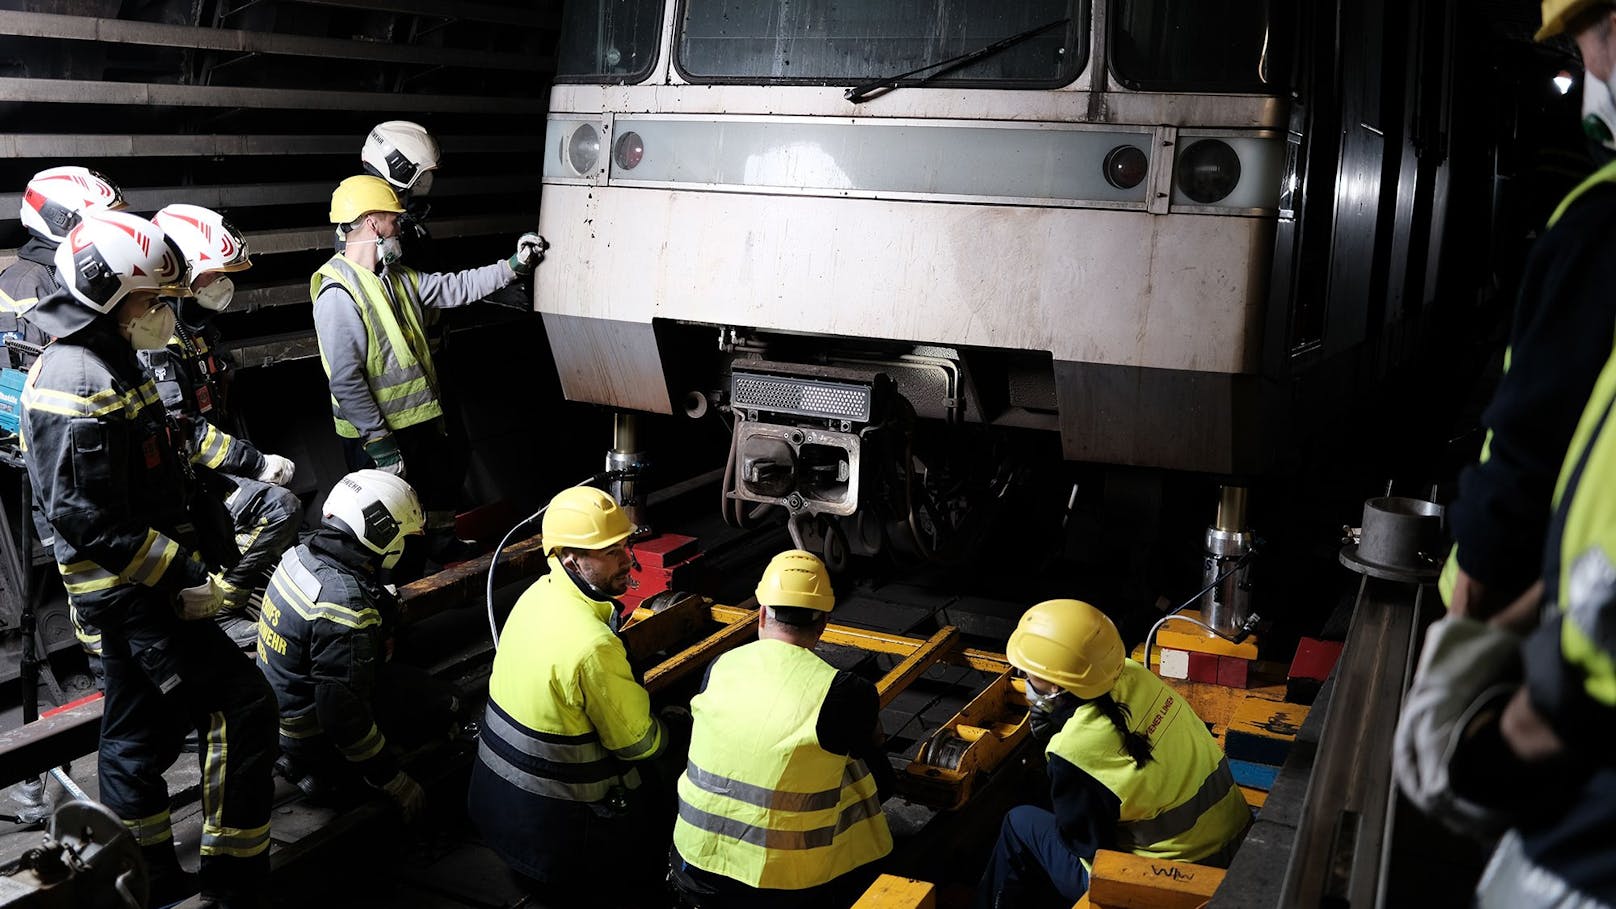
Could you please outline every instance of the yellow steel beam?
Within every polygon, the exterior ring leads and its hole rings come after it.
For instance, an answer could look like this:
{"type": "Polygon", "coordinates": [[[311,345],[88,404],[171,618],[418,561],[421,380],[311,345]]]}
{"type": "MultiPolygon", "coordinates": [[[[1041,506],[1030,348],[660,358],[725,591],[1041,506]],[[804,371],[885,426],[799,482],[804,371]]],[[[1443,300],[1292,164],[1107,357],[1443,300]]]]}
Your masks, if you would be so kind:
{"type": "Polygon", "coordinates": [[[756,636],[756,610],[748,612],[743,610],[737,618],[727,624],[724,628],[649,670],[645,677],[645,686],[648,692],[654,694],[703,667],[723,653],[749,642],[756,636]]]}
{"type": "Polygon", "coordinates": [[[944,627],[910,653],[876,683],[880,704],[884,708],[901,692],[950,651],[958,647],[959,630],[952,625],[944,627]]]}
{"type": "MultiPolygon", "coordinates": [[[[863,650],[907,656],[927,643],[925,639],[909,636],[892,634],[832,623],[828,626],[822,638],[825,642],[858,648],[863,650]]],[[[987,673],[998,674],[1010,670],[1010,665],[1003,654],[979,649],[955,647],[946,651],[941,660],[987,673]]],[[[726,624],[748,610],[714,603],[710,610],[714,620],[726,624]]]]}

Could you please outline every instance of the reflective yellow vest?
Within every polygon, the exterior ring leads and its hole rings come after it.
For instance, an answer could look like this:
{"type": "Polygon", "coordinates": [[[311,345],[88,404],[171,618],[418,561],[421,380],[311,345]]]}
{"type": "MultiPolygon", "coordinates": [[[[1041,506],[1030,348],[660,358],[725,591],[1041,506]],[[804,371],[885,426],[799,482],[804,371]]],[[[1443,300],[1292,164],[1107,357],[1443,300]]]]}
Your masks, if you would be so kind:
{"type": "Polygon", "coordinates": [[[1616,434],[1608,428],[1616,396],[1616,351],[1601,371],[1572,438],[1556,487],[1554,515],[1549,528],[1549,565],[1554,566],[1546,596],[1561,614],[1561,658],[1582,678],[1585,690],[1594,701],[1607,707],[1616,707],[1616,434]]]}
{"type": "Polygon", "coordinates": [[[1234,842],[1250,823],[1251,814],[1220,748],[1185,699],[1137,663],[1128,659],[1111,697],[1127,708],[1131,728],[1145,735],[1153,747],[1153,759],[1139,769],[1124,749],[1118,729],[1092,704],[1083,704],[1052,739],[1046,753],[1056,755],[1092,776],[1120,799],[1120,813],[1116,836],[1117,849],[1143,856],[1192,862],[1212,856],[1234,842]]]}
{"type": "Polygon", "coordinates": [[[505,782],[530,795],[581,802],[601,801],[616,784],[631,789],[639,785],[638,770],[621,762],[652,758],[662,751],[665,739],[661,725],[650,713],[649,694],[634,680],[624,646],[607,625],[612,605],[586,596],[552,555],[549,572],[521,595],[502,631],[489,683],[489,697],[478,758],[505,782]]]}
{"type": "Polygon", "coordinates": [[[817,718],[837,671],[810,651],[778,640],[761,640],[728,653],[714,662],[706,689],[692,700],[693,732],[687,769],[678,781],[679,811],[674,832],[674,845],[688,864],[756,888],[799,890],[823,884],[889,853],[893,844],[872,777],[862,760],[824,750],[817,741],[817,718]]]}
{"type": "MultiPolygon", "coordinates": [[[[1588,177],[1563,198],[1549,218],[1548,226],[1552,228],[1578,199],[1594,188],[1606,183],[1616,183],[1616,160],[1604,166],[1588,177]]],[[[1455,543],[1439,577],[1438,589],[1445,605],[1451,606],[1459,568],[1457,559],[1458,547],[1455,543]]],[[[1488,430],[1477,462],[1486,463],[1489,459],[1492,433],[1488,430]]],[[[1510,365],[1511,351],[1507,348],[1504,355],[1503,371],[1507,375],[1510,365]]]]}
{"type": "MultiPolygon", "coordinates": [[[[319,269],[311,279],[311,300],[317,300],[328,281],[343,287],[355,301],[367,334],[367,357],[364,366],[368,384],[389,429],[403,429],[441,416],[435,371],[422,323],[423,305],[419,295],[419,273],[407,267],[395,266],[387,270],[387,284],[367,269],[359,268],[338,254],[319,269]]],[[[358,438],[358,429],[341,415],[338,401],[332,396],[333,417],[338,435],[348,438],[358,438]]],[[[323,349],[320,358],[329,380],[331,370],[323,349]]]]}

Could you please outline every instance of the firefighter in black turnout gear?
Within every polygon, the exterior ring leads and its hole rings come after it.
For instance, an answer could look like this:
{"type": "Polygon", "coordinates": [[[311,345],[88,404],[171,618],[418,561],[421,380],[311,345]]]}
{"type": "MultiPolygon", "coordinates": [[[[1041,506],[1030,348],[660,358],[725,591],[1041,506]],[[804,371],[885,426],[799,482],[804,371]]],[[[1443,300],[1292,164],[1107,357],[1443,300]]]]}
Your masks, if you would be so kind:
{"type": "Polygon", "coordinates": [[[56,251],[59,290],[33,308],[31,322],[56,338],[35,364],[22,394],[22,436],[27,465],[44,519],[54,532],[54,553],[66,587],[83,620],[101,634],[107,683],[98,762],[100,799],[124,821],[146,856],[156,905],[192,890],[174,854],[165,771],[180,754],[186,724],[197,730],[201,768],[200,890],[222,907],[260,906],[267,875],[275,717],[274,696],[260,673],[211,620],[224,598],[198,550],[226,552],[207,544],[188,464],[173,444],[155,386],[140,366],[133,349],[160,347],[172,333],[173,311],[158,294],[187,292],[184,258],[154,223],[119,211],[86,213],[56,251]]]}
{"type": "Polygon", "coordinates": [[[432,680],[425,672],[389,662],[390,641],[399,613],[397,596],[378,580],[379,573],[397,563],[409,538],[423,534],[426,520],[416,492],[402,479],[376,469],[353,471],[336,484],[324,505],[322,526],[284,554],[268,585],[259,629],[258,660],[277,697],[281,713],[279,772],[311,796],[329,798],[354,791],[359,780],[393,798],[407,822],[415,817],[424,802],[421,787],[401,768],[397,752],[449,732],[459,701],[450,688],[432,680]]]}
{"type": "Polygon", "coordinates": [[[164,347],[137,353],[155,380],[159,397],[189,442],[191,461],[204,487],[223,502],[230,515],[241,560],[218,577],[227,599],[216,619],[235,643],[246,648],[257,639],[258,604],[269,575],[286,549],[295,542],[302,506],[296,495],[286,488],[296,470],[290,459],[261,452],[232,429],[225,407],[225,362],[216,349],[217,334],[206,322],[229,305],[234,288],[229,274],[251,268],[245,236],[217,213],[195,205],[175,204],[158,211],[152,220],[181,250],[189,264],[191,297],[177,300],[175,331],[164,347]]]}

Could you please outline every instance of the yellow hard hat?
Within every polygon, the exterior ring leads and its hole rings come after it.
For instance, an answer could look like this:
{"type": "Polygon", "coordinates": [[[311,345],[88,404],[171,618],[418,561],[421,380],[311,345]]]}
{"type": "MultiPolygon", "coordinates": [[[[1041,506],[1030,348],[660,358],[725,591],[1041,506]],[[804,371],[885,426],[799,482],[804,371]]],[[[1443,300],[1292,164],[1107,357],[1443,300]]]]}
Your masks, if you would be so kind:
{"type": "Polygon", "coordinates": [[[386,181],[374,176],[361,175],[348,178],[341,182],[333,193],[329,217],[332,224],[347,224],[370,212],[377,211],[400,213],[404,211],[395,191],[386,181]]]}
{"type": "Polygon", "coordinates": [[[1560,34],[1564,32],[1569,22],[1587,10],[1596,6],[1610,6],[1609,0],[1542,0],[1541,7],[1542,25],[1535,35],[1535,40],[1542,41],[1560,34]]]}
{"type": "Polygon", "coordinates": [[[1120,674],[1125,660],[1123,643],[1112,621],[1102,611],[1087,603],[1072,599],[1057,599],[1043,602],[1031,607],[1021,618],[1007,645],[1006,654],[1012,665],[1030,674],[1055,683],[1080,698],[1089,699],[1110,692],[1120,674]]]}
{"type": "Polygon", "coordinates": [[[756,598],[761,606],[805,608],[829,613],[834,607],[835,598],[828,573],[823,563],[817,556],[802,550],[791,550],[776,555],[765,569],[756,589],[756,598]]]}
{"type": "Polygon", "coordinates": [[[547,554],[561,548],[593,550],[604,549],[622,541],[632,534],[634,527],[627,516],[611,496],[597,488],[580,486],[562,490],[549,503],[542,522],[542,542],[547,554]]]}

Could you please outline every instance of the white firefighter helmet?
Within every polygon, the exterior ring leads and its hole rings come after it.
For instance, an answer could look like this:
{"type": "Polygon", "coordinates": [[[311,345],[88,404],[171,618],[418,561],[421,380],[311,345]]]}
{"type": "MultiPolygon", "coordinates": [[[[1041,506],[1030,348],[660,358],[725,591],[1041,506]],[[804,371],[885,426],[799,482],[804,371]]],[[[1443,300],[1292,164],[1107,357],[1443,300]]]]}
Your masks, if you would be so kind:
{"type": "Polygon", "coordinates": [[[122,210],[126,204],[119,187],[100,173],[78,166],[59,166],[39,172],[27,184],[20,209],[21,222],[31,233],[59,244],[77,223],[84,212],[100,210],[122,210]]]}
{"type": "Polygon", "coordinates": [[[402,556],[407,538],[424,533],[425,517],[415,490],[401,478],[380,470],[366,469],[350,473],[339,481],[328,496],[322,509],[325,522],[349,533],[369,550],[383,557],[382,566],[392,568],[402,556]]]}
{"type": "Polygon", "coordinates": [[[400,191],[410,191],[418,195],[426,195],[430,189],[431,172],[439,166],[440,152],[437,141],[420,125],[410,121],[396,120],[380,123],[369,132],[362,149],[362,161],[368,171],[382,178],[400,191]]]}
{"type": "Polygon", "coordinates": [[[186,204],[170,204],[155,214],[152,219],[180,248],[189,266],[191,286],[197,304],[215,312],[224,310],[233,296],[234,285],[224,273],[241,271],[252,267],[246,237],[220,214],[204,207],[186,204]],[[211,273],[222,273],[202,287],[197,286],[201,279],[211,273]]]}

